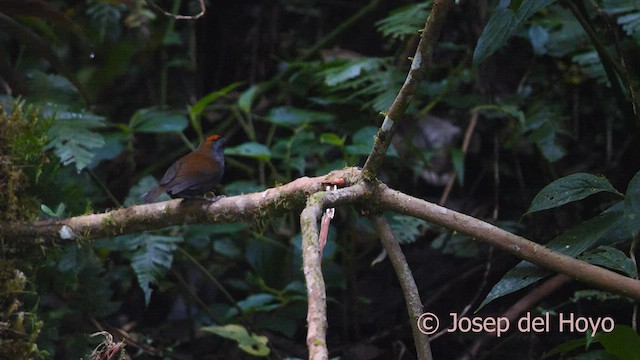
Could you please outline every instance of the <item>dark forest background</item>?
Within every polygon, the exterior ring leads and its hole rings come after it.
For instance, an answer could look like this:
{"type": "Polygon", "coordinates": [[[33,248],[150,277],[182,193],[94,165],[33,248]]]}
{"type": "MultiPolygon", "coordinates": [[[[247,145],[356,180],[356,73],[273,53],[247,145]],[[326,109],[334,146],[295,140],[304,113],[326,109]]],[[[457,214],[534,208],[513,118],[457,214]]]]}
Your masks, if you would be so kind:
{"type": "MultiPolygon", "coordinates": [[[[372,1],[306,0],[208,1],[205,15],[197,20],[175,20],[158,12],[144,0],[0,0],[0,220],[4,222],[76,216],[136,204],[171,164],[213,132],[227,138],[225,176],[216,193],[231,195],[259,191],[304,176],[315,176],[348,166],[362,166],[381,122],[405,78],[432,1],[372,1]]],[[[638,74],[640,59],[640,3],[630,0],[462,1],[450,11],[428,70],[389,151],[380,179],[397,190],[441,204],[542,243],[569,237],[583,259],[637,278],[634,250],[638,231],[630,208],[640,203],[639,157],[638,74]],[[576,192],[565,203],[549,198],[537,202],[547,209],[533,212],[530,207],[537,193],[550,184],[576,192]]],[[[0,242],[0,358],[107,359],[105,352],[94,351],[106,338],[89,334],[106,331],[127,345],[121,356],[134,359],[241,359],[259,356],[275,359],[306,358],[306,294],[301,269],[299,213],[248,223],[180,226],[94,241],[25,247],[18,238],[0,242]]],[[[339,208],[331,228],[322,266],[327,284],[331,357],[346,359],[412,359],[416,356],[401,289],[371,224],[356,208],[339,208]]],[[[449,313],[497,317],[545,284],[546,279],[522,289],[508,280],[535,280],[536,270],[515,268],[520,260],[467,237],[407,216],[387,214],[409,262],[427,310],[447,320],[449,313]],[[506,290],[496,296],[496,283],[506,290]]],[[[557,357],[584,359],[638,359],[640,343],[634,330],[638,306],[631,299],[567,281],[523,309],[533,316],[567,314],[594,318],[611,316],[617,327],[610,340],[593,338],[583,332],[510,332],[498,338],[484,333],[445,333],[431,343],[435,359],[463,358],[468,353],[479,359],[537,359],[555,350],[557,357]]],[[[157,6],[176,14],[198,14],[198,1],[156,0],[157,6]]]]}

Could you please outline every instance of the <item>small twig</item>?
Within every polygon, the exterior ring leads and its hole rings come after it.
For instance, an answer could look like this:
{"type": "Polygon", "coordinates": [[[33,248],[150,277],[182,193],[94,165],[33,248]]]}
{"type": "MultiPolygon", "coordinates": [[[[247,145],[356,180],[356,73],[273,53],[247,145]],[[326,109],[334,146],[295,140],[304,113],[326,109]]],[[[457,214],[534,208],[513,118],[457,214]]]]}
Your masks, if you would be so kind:
{"type": "MultiPolygon", "coordinates": [[[[489,257],[486,264],[485,269],[482,280],[482,283],[478,287],[474,296],[468,303],[464,308],[462,312],[458,315],[460,318],[466,315],[471,309],[479,298],[483,291],[488,281],[491,269],[491,261],[493,250],[493,248],[490,249],[489,257]]],[[[444,334],[449,332],[447,328],[445,328],[435,334],[431,337],[431,341],[433,341],[444,334]]]]}
{"type": "Polygon", "coordinates": [[[113,203],[114,205],[118,207],[122,207],[122,205],[118,200],[113,194],[104,182],[96,175],[94,171],[88,168],[86,170],[89,175],[92,179],[102,190],[113,203]]]}
{"type": "MultiPolygon", "coordinates": [[[[629,256],[636,269],[638,269],[637,259],[636,258],[635,254],[638,240],[639,236],[637,236],[633,238],[629,252],[629,256]]],[[[637,330],[637,325],[638,307],[638,303],[634,301],[631,323],[632,323],[632,327],[636,332],[637,330]]],[[[638,279],[638,275],[636,272],[636,276],[634,278],[638,279]]]]}
{"type": "MultiPolygon", "coordinates": [[[[187,282],[182,276],[179,272],[172,268],[171,272],[182,286],[203,311],[214,321],[221,324],[221,319],[210,309],[198,295],[191,285],[187,283],[187,282]]],[[[239,315],[243,313],[240,312],[239,315]]]]}
{"type": "Polygon", "coordinates": [[[373,224],[388,255],[402,289],[406,304],[417,353],[417,358],[421,360],[428,359],[433,359],[430,346],[429,336],[418,329],[418,320],[423,311],[423,306],[416,283],[403,252],[394,235],[385,217],[378,214],[371,218],[373,224]]]}
{"type": "MultiPolygon", "coordinates": [[[[510,323],[514,321],[518,315],[529,309],[563,285],[571,280],[571,279],[563,275],[556,275],[534,289],[514,304],[502,314],[499,316],[508,318],[510,323]]],[[[459,360],[469,360],[476,359],[478,351],[485,342],[495,338],[494,333],[486,333],[485,335],[475,340],[469,349],[459,360]]]]}
{"type": "Polygon", "coordinates": [[[182,15],[177,15],[166,11],[160,7],[151,0],[145,0],[148,5],[157,11],[163,14],[176,20],[195,20],[205,15],[206,10],[204,0],[198,0],[200,7],[201,11],[197,14],[188,16],[182,15]]]}
{"type": "MultiPolygon", "coordinates": [[[[469,124],[467,127],[463,141],[462,147],[462,151],[466,160],[466,153],[467,155],[469,145],[477,123],[479,117],[478,112],[473,111],[471,117],[469,124]]],[[[450,193],[455,183],[456,177],[456,172],[452,170],[450,178],[444,190],[440,200],[438,204],[442,206],[447,202],[450,193]]]]}
{"type": "Polygon", "coordinates": [[[221,292],[227,299],[238,311],[240,315],[243,314],[242,309],[238,306],[237,302],[233,297],[226,289],[201,263],[185,250],[180,247],[177,247],[177,250],[199,269],[205,277],[213,283],[221,292]]]}
{"type": "Polygon", "coordinates": [[[305,60],[307,59],[321,49],[325,47],[335,39],[339,35],[354,24],[360,19],[364,16],[372,11],[377,7],[381,0],[374,0],[370,2],[370,3],[363,7],[356,13],[346,20],[342,22],[334,29],[330,33],[325,36],[319,41],[311,48],[303,53],[299,60],[305,60]]]}
{"type": "MultiPolygon", "coordinates": [[[[334,218],[335,214],[335,208],[327,208],[322,216],[321,225],[319,239],[320,253],[322,258],[322,253],[327,241],[330,222],[334,218]]],[[[333,189],[329,184],[326,188],[327,191],[336,190],[338,185],[333,185],[333,189]]]]}

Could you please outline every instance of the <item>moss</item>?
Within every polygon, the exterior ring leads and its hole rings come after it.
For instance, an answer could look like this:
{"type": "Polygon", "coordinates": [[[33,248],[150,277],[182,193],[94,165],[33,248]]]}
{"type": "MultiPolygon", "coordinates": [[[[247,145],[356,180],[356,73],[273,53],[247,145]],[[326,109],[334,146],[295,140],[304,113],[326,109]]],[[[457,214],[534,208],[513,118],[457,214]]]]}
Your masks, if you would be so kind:
{"type": "Polygon", "coordinates": [[[42,150],[47,140],[46,134],[51,122],[39,119],[38,112],[30,107],[25,107],[23,101],[18,100],[13,105],[10,114],[2,104],[0,104],[0,220],[14,221],[19,220],[28,220],[36,218],[39,213],[39,202],[36,196],[29,193],[29,189],[33,184],[38,182],[43,166],[49,161],[42,150]]]}
{"type": "Polygon", "coordinates": [[[14,268],[13,263],[7,260],[0,259],[0,359],[42,359],[46,357],[46,352],[40,351],[35,343],[37,337],[43,325],[42,321],[38,321],[35,314],[28,312],[22,311],[22,302],[18,299],[18,295],[24,293],[25,287],[27,283],[26,278],[22,272],[14,268]]]}

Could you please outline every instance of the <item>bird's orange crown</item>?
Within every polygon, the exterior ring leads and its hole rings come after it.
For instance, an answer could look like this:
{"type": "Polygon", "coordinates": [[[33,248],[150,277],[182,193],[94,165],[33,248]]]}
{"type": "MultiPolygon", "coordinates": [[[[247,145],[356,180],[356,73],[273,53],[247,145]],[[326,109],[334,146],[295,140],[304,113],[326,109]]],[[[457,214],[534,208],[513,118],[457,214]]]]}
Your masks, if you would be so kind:
{"type": "Polygon", "coordinates": [[[206,142],[213,142],[221,138],[219,135],[215,134],[211,135],[206,138],[206,142]]]}

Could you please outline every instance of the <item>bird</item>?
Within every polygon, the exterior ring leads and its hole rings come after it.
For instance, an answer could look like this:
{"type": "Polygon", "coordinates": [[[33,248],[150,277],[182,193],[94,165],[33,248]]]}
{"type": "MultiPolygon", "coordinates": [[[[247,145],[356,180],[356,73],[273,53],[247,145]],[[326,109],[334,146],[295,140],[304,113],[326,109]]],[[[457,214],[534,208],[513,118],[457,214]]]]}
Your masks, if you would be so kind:
{"type": "Polygon", "coordinates": [[[202,197],[221,181],[224,171],[224,144],[226,140],[219,135],[214,134],[207,137],[205,140],[198,148],[174,162],[168,169],[160,181],[156,186],[143,196],[143,200],[147,203],[152,202],[165,192],[173,198],[191,198],[202,197]]]}

